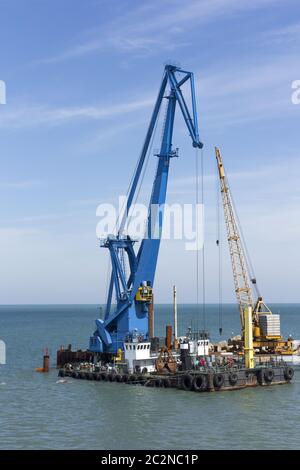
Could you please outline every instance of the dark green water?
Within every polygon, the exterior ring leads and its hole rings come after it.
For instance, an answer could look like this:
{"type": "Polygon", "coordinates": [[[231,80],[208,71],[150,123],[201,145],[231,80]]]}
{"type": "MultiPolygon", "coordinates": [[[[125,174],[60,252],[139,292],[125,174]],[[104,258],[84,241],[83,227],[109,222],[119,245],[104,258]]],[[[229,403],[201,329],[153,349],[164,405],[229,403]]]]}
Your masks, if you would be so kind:
{"type": "MultiPolygon", "coordinates": [[[[75,348],[86,348],[89,336],[93,330],[97,311],[96,306],[0,306],[0,338],[6,342],[7,352],[7,365],[0,365],[0,449],[211,449],[300,449],[300,372],[296,373],[293,384],[231,392],[199,394],[175,390],[164,390],[68,379],[69,383],[57,383],[57,372],[54,368],[49,374],[38,374],[33,369],[42,365],[42,348],[48,345],[54,366],[56,349],[62,344],[72,343],[75,348]]],[[[300,339],[300,304],[283,304],[274,306],[272,310],[281,312],[282,331],[284,335],[291,334],[300,339]]],[[[203,327],[203,316],[198,314],[195,306],[184,305],[179,307],[179,333],[184,333],[187,325],[193,320],[195,326],[203,327]]],[[[239,317],[235,306],[226,305],[223,314],[223,339],[239,332],[239,317]]],[[[155,306],[155,333],[163,336],[164,324],[172,320],[171,306],[155,306]]],[[[218,339],[219,317],[217,306],[208,305],[206,315],[206,323],[213,339],[218,339]]]]}

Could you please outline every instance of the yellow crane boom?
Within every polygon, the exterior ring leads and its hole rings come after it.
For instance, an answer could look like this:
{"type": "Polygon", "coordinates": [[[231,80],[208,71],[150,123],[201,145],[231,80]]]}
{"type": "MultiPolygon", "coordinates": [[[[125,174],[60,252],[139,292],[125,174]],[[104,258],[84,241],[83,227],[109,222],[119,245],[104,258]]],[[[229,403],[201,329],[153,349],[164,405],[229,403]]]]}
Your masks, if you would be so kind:
{"type": "Polygon", "coordinates": [[[275,313],[275,316],[265,303],[258,290],[252,266],[243,237],[237,214],[235,210],[234,204],[219,148],[215,147],[215,152],[218,170],[226,228],[233,274],[236,298],[239,306],[242,330],[242,337],[241,344],[244,348],[246,362],[248,367],[253,367],[254,362],[253,357],[253,348],[261,353],[290,354],[293,353],[293,343],[291,338],[284,340],[281,335],[280,330],[280,315],[275,313]],[[255,287],[257,299],[254,304],[252,286],[255,287]]]}
{"type": "Polygon", "coordinates": [[[233,207],[233,203],[227,178],[225,172],[220,151],[216,146],[215,151],[218,169],[224,214],[226,228],[233,274],[236,297],[239,305],[242,330],[244,330],[244,310],[250,306],[253,312],[254,306],[247,267],[246,259],[245,257],[240,235],[235,216],[233,207]]]}

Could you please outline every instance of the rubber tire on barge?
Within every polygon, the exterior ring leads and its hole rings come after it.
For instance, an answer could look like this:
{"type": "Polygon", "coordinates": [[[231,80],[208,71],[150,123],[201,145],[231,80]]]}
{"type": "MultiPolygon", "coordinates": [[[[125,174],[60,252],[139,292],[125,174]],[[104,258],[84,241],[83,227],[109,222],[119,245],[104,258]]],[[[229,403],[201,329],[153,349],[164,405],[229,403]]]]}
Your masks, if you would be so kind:
{"type": "Polygon", "coordinates": [[[271,368],[265,370],[263,376],[264,374],[264,378],[267,383],[271,383],[273,381],[274,377],[274,372],[271,368]]]}
{"type": "Polygon", "coordinates": [[[292,379],[294,375],[294,370],[290,367],[286,367],[284,371],[284,378],[288,381],[292,380],[292,379]]]}
{"type": "Polygon", "coordinates": [[[191,375],[187,374],[185,375],[184,375],[181,381],[181,385],[184,390],[191,391],[193,386],[193,377],[191,375]]]}
{"type": "Polygon", "coordinates": [[[220,389],[224,384],[224,375],[220,373],[215,373],[213,379],[213,383],[216,389],[220,389]]]}
{"type": "Polygon", "coordinates": [[[228,377],[230,385],[235,386],[238,381],[238,374],[234,372],[231,372],[228,377]]]}
{"type": "Polygon", "coordinates": [[[208,383],[207,378],[204,374],[198,374],[200,375],[196,375],[193,380],[193,387],[194,391],[198,392],[206,390],[207,388],[208,383]]]}

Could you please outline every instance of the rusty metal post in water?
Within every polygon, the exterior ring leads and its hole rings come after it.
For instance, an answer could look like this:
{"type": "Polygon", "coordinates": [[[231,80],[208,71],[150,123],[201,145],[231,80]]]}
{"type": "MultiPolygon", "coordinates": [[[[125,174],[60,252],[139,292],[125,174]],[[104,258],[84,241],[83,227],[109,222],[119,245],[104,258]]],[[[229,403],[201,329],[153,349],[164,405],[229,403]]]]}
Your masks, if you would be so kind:
{"type": "Polygon", "coordinates": [[[43,357],[43,371],[45,372],[49,372],[49,368],[50,360],[48,349],[46,347],[45,353],[43,357]]]}

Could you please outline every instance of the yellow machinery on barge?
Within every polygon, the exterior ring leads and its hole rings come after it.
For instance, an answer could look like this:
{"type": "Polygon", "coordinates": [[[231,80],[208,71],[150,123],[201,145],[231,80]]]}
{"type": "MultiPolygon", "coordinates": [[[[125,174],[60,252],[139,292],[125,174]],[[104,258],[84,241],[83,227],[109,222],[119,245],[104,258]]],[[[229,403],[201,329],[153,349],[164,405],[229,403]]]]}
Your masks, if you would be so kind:
{"type": "Polygon", "coordinates": [[[280,332],[280,318],[279,314],[273,314],[264,301],[258,290],[255,275],[249,271],[251,264],[245,244],[239,224],[228,181],[225,171],[220,150],[216,146],[215,150],[223,207],[233,275],[235,291],[240,313],[241,326],[242,334],[240,339],[232,339],[229,343],[239,351],[246,350],[245,311],[251,310],[252,319],[253,343],[254,351],[258,354],[273,354],[287,356],[295,354],[292,338],[283,339],[280,332]],[[257,295],[257,299],[254,303],[253,294],[251,286],[255,287],[257,295]]]}

